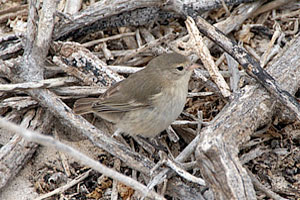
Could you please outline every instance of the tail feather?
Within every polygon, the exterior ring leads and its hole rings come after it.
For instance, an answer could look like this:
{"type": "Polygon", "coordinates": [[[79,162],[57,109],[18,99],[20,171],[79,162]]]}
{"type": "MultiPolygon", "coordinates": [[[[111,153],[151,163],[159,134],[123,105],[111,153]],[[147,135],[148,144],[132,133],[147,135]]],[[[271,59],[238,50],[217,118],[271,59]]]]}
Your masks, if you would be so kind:
{"type": "Polygon", "coordinates": [[[93,112],[93,111],[92,107],[95,101],[99,101],[99,99],[97,98],[84,98],[77,100],[74,105],[73,109],[74,113],[78,115],[87,114],[93,112]]]}

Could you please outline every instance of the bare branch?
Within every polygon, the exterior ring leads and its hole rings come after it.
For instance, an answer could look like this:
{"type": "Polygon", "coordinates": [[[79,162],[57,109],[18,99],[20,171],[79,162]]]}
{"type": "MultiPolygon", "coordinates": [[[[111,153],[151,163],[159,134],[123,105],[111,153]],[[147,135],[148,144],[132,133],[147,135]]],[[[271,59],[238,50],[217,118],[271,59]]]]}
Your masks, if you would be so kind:
{"type": "Polygon", "coordinates": [[[50,88],[55,87],[62,86],[69,83],[75,83],[79,81],[76,78],[72,77],[61,77],[63,78],[58,78],[48,79],[40,81],[28,82],[13,84],[0,84],[0,91],[4,91],[9,92],[24,90],[42,88],[50,88]]]}

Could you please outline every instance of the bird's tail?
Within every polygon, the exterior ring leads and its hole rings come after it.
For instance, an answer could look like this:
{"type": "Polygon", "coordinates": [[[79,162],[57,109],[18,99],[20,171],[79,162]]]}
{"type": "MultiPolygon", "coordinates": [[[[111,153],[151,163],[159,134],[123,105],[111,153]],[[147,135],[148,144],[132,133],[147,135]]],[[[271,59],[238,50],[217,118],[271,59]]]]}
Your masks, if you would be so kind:
{"type": "Polygon", "coordinates": [[[78,115],[87,114],[93,112],[93,111],[92,107],[95,101],[100,100],[97,98],[83,98],[78,100],[77,100],[74,105],[73,109],[74,113],[78,115]]]}

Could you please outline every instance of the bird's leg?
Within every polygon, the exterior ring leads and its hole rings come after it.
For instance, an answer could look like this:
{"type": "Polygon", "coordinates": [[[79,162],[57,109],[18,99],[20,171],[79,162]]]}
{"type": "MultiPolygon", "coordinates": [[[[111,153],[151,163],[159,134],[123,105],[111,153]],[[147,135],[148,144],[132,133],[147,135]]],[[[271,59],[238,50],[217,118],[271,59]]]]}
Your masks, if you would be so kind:
{"type": "Polygon", "coordinates": [[[112,135],[111,137],[117,137],[121,135],[122,131],[119,129],[117,129],[112,135]]]}
{"type": "Polygon", "coordinates": [[[167,154],[165,152],[159,151],[160,161],[150,170],[150,174],[151,176],[153,175],[155,170],[157,170],[160,166],[165,165],[170,168],[174,171],[180,176],[191,182],[196,183],[200,185],[205,186],[205,181],[201,178],[195,176],[186,171],[181,163],[177,162],[173,159],[168,158],[167,154]]]}
{"type": "Polygon", "coordinates": [[[143,137],[139,135],[137,137],[143,140],[152,146],[157,150],[160,150],[166,152],[169,150],[165,147],[164,146],[155,144],[148,139],[143,137]]]}
{"type": "Polygon", "coordinates": [[[150,171],[150,176],[153,176],[154,172],[155,171],[160,167],[166,163],[168,158],[166,157],[168,157],[166,153],[163,151],[159,151],[159,154],[158,152],[160,159],[156,164],[150,171]]]}
{"type": "Polygon", "coordinates": [[[136,136],[132,136],[132,137],[139,145],[141,147],[147,152],[151,155],[154,155],[155,151],[156,151],[155,147],[151,144],[149,144],[147,140],[146,142],[145,140],[141,138],[136,136]]]}

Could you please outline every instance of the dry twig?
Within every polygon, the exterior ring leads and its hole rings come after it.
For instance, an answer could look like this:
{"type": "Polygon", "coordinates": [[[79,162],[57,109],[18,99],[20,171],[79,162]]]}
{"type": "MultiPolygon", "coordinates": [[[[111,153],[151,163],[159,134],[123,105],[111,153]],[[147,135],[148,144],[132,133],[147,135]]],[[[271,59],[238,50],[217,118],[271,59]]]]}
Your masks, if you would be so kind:
{"type": "Polygon", "coordinates": [[[194,21],[191,17],[188,17],[186,21],[187,30],[188,30],[190,36],[190,40],[187,42],[189,47],[193,49],[194,52],[197,52],[197,54],[201,59],[205,67],[208,71],[210,74],[210,76],[215,82],[219,88],[222,94],[225,98],[230,96],[231,95],[229,87],[226,82],[222,76],[219,72],[217,67],[216,66],[208,49],[206,46],[194,21]]]}

